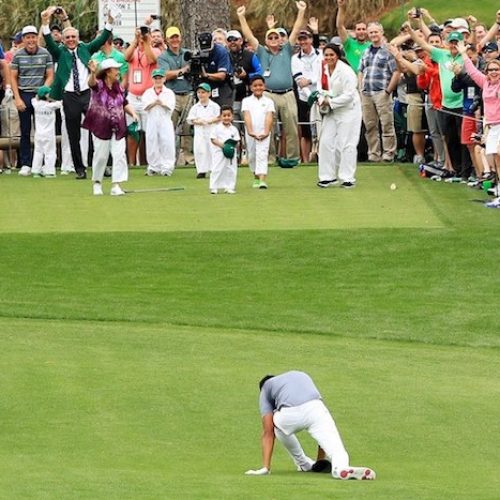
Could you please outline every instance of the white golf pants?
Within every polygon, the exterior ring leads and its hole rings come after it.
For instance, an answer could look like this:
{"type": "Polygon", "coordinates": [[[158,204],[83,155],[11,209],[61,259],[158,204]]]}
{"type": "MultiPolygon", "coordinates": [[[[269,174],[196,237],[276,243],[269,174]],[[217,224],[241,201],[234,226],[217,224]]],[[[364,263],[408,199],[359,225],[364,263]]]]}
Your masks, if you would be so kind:
{"type": "Polygon", "coordinates": [[[323,118],[319,140],[318,163],[318,176],[320,181],[329,180],[333,180],[338,177],[342,182],[355,182],[355,175],[357,163],[357,147],[359,140],[362,120],[361,109],[355,108],[347,112],[344,111],[340,112],[336,110],[323,118]]]}
{"type": "Polygon", "coordinates": [[[126,155],[125,151],[126,147],[126,138],[116,140],[114,133],[110,140],[102,140],[93,135],[94,148],[93,163],[92,167],[93,171],[92,176],[93,181],[102,182],[109,155],[111,152],[112,160],[112,183],[118,183],[123,182],[128,180],[128,169],[126,155]]]}
{"type": "Polygon", "coordinates": [[[246,139],[247,158],[251,172],[255,175],[267,175],[268,173],[269,150],[270,146],[270,136],[261,141],[258,141],[247,134],[245,134],[246,139]]]}
{"type": "Polygon", "coordinates": [[[305,430],[312,436],[325,452],[332,464],[332,474],[335,478],[337,470],[349,466],[349,456],[345,448],[335,423],[329,411],[321,400],[313,400],[302,405],[288,408],[284,408],[274,413],[273,417],[276,437],[285,447],[298,467],[309,465],[309,460],[294,433],[305,430]]]}

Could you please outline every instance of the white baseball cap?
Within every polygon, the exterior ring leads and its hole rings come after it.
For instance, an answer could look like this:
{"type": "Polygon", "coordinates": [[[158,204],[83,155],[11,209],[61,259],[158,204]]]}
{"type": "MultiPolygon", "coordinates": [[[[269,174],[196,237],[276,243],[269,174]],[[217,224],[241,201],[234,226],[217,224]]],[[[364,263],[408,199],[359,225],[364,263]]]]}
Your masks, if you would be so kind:
{"type": "Polygon", "coordinates": [[[228,38],[232,37],[237,39],[241,39],[242,37],[241,33],[237,30],[231,30],[227,32],[227,38],[228,38]]]}
{"type": "Polygon", "coordinates": [[[28,25],[28,26],[23,27],[22,32],[22,36],[29,34],[38,34],[38,31],[36,27],[32,25],[28,25]]]}
{"type": "Polygon", "coordinates": [[[123,65],[111,58],[107,58],[99,65],[99,69],[102,71],[112,68],[119,68],[123,65]]]}

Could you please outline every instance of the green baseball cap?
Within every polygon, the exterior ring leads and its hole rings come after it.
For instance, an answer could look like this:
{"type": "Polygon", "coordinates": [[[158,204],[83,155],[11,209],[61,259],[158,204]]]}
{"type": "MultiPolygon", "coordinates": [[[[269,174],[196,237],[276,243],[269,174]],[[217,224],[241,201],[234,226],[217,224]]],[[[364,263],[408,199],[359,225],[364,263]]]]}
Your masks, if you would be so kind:
{"type": "Polygon", "coordinates": [[[448,42],[455,41],[463,41],[464,39],[463,34],[459,32],[451,32],[447,39],[448,42]]]}
{"type": "Polygon", "coordinates": [[[158,77],[163,77],[165,76],[165,72],[162,70],[158,68],[154,70],[153,69],[152,76],[153,78],[158,77]]]}
{"type": "Polygon", "coordinates": [[[205,91],[210,93],[212,89],[211,90],[211,86],[207,83],[205,83],[203,82],[198,85],[197,89],[201,89],[200,88],[205,91]]]}

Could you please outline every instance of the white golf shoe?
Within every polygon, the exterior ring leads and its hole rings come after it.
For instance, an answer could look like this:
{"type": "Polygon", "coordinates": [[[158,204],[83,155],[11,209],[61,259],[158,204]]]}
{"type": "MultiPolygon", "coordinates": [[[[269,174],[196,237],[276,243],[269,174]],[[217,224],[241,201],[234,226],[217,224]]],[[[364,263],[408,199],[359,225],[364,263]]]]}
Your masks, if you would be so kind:
{"type": "Polygon", "coordinates": [[[27,177],[31,175],[31,167],[25,165],[19,170],[18,175],[27,177]]]}
{"type": "Polygon", "coordinates": [[[349,467],[338,470],[335,475],[338,479],[345,480],[374,480],[376,477],[376,473],[372,469],[365,467],[349,467]]]}
{"type": "Polygon", "coordinates": [[[125,190],[124,192],[120,185],[116,184],[111,189],[111,190],[110,194],[113,196],[120,196],[125,195],[125,190]]]}
{"type": "Polygon", "coordinates": [[[93,195],[98,196],[99,196],[103,195],[102,184],[97,182],[93,184],[93,195]]]}

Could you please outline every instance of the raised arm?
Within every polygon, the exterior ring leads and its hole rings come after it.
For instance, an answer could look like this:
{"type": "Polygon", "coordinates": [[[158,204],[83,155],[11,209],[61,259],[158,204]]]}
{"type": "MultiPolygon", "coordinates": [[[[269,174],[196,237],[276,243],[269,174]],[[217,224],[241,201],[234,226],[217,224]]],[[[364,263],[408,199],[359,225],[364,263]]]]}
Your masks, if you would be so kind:
{"type": "Polygon", "coordinates": [[[246,6],[240,6],[237,10],[237,14],[240,24],[243,36],[246,38],[250,46],[255,50],[258,48],[259,43],[256,37],[254,36],[252,31],[249,26],[245,16],[246,12],[246,6]]]}
{"type": "Polygon", "coordinates": [[[343,43],[346,41],[349,36],[348,32],[345,26],[345,12],[347,0],[338,0],[337,3],[338,7],[336,20],[336,24],[338,35],[343,43]]]}
{"type": "Polygon", "coordinates": [[[494,23],[487,33],[483,40],[478,44],[478,50],[480,50],[491,40],[493,40],[500,29],[500,11],[499,9],[496,13],[496,18],[494,23]]]}
{"type": "Polygon", "coordinates": [[[295,2],[298,10],[296,19],[292,29],[292,31],[289,37],[289,42],[292,46],[296,44],[298,35],[300,31],[303,27],[304,23],[305,12],[307,8],[307,4],[302,0],[295,2]]]}
{"type": "Polygon", "coordinates": [[[428,43],[424,38],[419,36],[416,31],[412,28],[409,22],[405,22],[403,25],[405,29],[405,31],[409,34],[413,41],[419,45],[426,51],[430,53],[433,48],[433,46],[428,43]]]}

